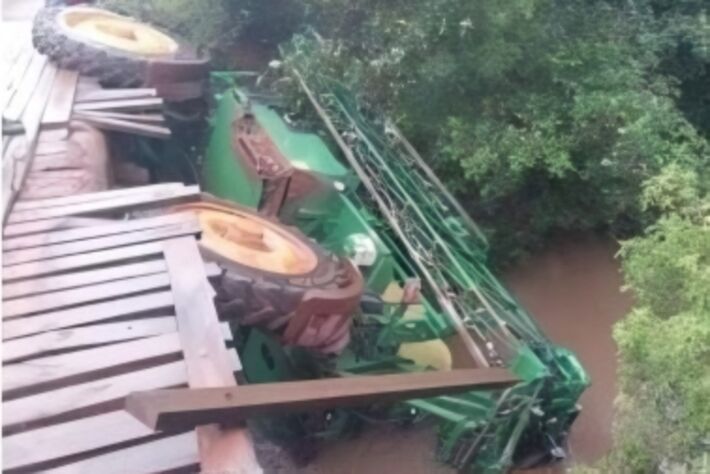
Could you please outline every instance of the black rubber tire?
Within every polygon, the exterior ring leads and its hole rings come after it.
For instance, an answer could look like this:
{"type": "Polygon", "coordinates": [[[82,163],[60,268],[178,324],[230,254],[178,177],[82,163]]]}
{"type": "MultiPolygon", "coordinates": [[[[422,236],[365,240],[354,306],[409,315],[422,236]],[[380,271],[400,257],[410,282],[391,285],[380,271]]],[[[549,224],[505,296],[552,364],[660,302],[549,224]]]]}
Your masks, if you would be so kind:
{"type": "Polygon", "coordinates": [[[163,59],[170,62],[199,59],[197,53],[179,40],[179,49],[177,53],[165,58],[148,57],[108,48],[95,46],[68,36],[61,28],[57,20],[57,15],[64,9],[60,7],[45,7],[37,13],[34,19],[32,34],[34,47],[41,53],[49,57],[52,62],[65,69],[77,70],[84,75],[95,77],[104,85],[119,87],[133,87],[145,84],[148,74],[149,64],[154,63],[163,59]]]}

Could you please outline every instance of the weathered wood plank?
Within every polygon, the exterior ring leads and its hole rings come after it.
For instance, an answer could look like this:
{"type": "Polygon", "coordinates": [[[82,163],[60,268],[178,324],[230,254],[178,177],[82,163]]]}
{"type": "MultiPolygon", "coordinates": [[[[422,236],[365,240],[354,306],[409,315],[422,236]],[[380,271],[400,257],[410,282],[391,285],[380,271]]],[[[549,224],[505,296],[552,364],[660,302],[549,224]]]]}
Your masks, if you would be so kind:
{"type": "Polygon", "coordinates": [[[134,391],[176,387],[187,383],[186,369],[183,360],[106,378],[95,380],[4,402],[2,406],[3,417],[2,422],[4,427],[47,418],[100,403],[104,403],[122,398],[134,391]]]}
{"type": "MultiPolygon", "coordinates": [[[[50,311],[59,308],[77,305],[94,301],[113,299],[124,296],[152,290],[156,290],[169,287],[170,283],[167,273],[133,277],[116,281],[94,284],[72,289],[15,299],[2,302],[2,318],[5,320],[28,314],[50,311]]],[[[114,301],[115,304],[121,304],[121,301],[114,301]]]]}
{"type": "Polygon", "coordinates": [[[157,91],[153,88],[124,88],[120,89],[103,89],[88,91],[81,91],[77,96],[76,100],[77,104],[88,102],[103,101],[127,99],[136,99],[157,97],[157,91]]]}
{"type": "Polygon", "coordinates": [[[53,126],[64,124],[68,124],[71,116],[74,99],[78,83],[79,73],[73,70],[61,69],[56,76],[45,112],[41,122],[46,125],[53,126]]]}
{"type": "Polygon", "coordinates": [[[123,442],[148,436],[153,432],[122,410],[51,426],[6,437],[3,440],[3,471],[30,465],[123,442]]]}
{"type": "Polygon", "coordinates": [[[26,70],[17,84],[17,89],[10,100],[3,112],[3,118],[9,121],[19,121],[39,81],[43,71],[47,63],[47,57],[35,52],[32,57],[26,70]]]}
{"type": "Polygon", "coordinates": [[[3,341],[64,328],[68,328],[82,324],[102,321],[146,311],[156,310],[169,307],[173,305],[172,293],[168,291],[157,293],[125,298],[119,302],[111,301],[51,312],[42,315],[7,321],[3,325],[3,341]]]}
{"type": "Polygon", "coordinates": [[[99,129],[126,133],[156,138],[166,139],[171,136],[171,132],[169,128],[163,126],[153,125],[138,122],[112,118],[103,118],[87,116],[76,113],[75,117],[99,129]]]}
{"type": "MultiPolygon", "coordinates": [[[[33,234],[44,232],[50,232],[64,229],[100,225],[115,222],[115,220],[111,219],[91,217],[62,217],[37,221],[7,225],[3,230],[3,237],[12,237],[33,234]]],[[[18,205],[27,202],[33,201],[23,201],[16,204],[18,205]]]]}
{"type": "Polygon", "coordinates": [[[92,201],[74,204],[22,211],[13,210],[8,219],[8,223],[14,223],[52,218],[57,217],[123,210],[142,205],[150,205],[157,206],[180,202],[192,198],[196,198],[199,194],[199,186],[186,186],[181,189],[155,190],[138,195],[122,196],[117,198],[92,201]]]}
{"type": "Polygon", "coordinates": [[[35,262],[20,264],[9,267],[3,269],[2,277],[4,282],[24,278],[36,277],[92,266],[136,258],[160,254],[162,249],[159,241],[141,244],[62,257],[35,262]]]}
{"type": "MultiPolygon", "coordinates": [[[[164,472],[183,467],[187,467],[198,463],[197,442],[196,434],[192,432],[182,434],[144,443],[62,466],[56,469],[45,470],[45,474],[94,474],[98,473],[107,474],[118,474],[164,472]]],[[[259,474],[257,473],[238,473],[242,474],[259,474]]]]}
{"type": "Polygon", "coordinates": [[[85,239],[5,252],[3,256],[3,264],[6,268],[28,262],[50,259],[100,250],[120,247],[186,235],[193,235],[199,233],[201,229],[195,217],[190,215],[184,222],[146,229],[130,231],[117,234],[85,239]]]}
{"type": "Polygon", "coordinates": [[[3,393],[19,389],[47,383],[74,376],[111,368],[125,364],[180,352],[180,339],[176,333],[168,333],[110,345],[63,354],[39,358],[3,366],[2,377],[2,387],[3,393]]]}
{"type": "Polygon", "coordinates": [[[121,280],[127,278],[165,272],[167,268],[163,259],[132,264],[120,265],[95,270],[91,270],[16,282],[3,285],[3,299],[8,300],[24,296],[33,295],[111,281],[121,280]]]}
{"type": "Polygon", "coordinates": [[[154,109],[160,109],[163,105],[163,98],[145,98],[141,99],[111,100],[104,101],[86,102],[74,105],[74,112],[84,111],[107,110],[125,111],[134,110],[136,111],[154,109]]]}
{"type": "MultiPolygon", "coordinates": [[[[162,242],[175,301],[175,308],[180,338],[188,374],[188,384],[192,387],[236,386],[235,380],[212,299],[196,241],[191,236],[162,242]]],[[[249,434],[245,429],[223,430],[216,425],[198,426],[197,431],[201,468],[203,472],[260,472],[249,434]]]]}
{"type": "MultiPolygon", "coordinates": [[[[76,272],[53,276],[20,281],[3,285],[3,299],[8,300],[19,297],[39,294],[109,281],[113,281],[138,276],[149,275],[163,272],[168,270],[163,259],[149,261],[132,264],[118,265],[100,269],[76,272]]],[[[222,274],[222,269],[213,262],[207,262],[204,267],[209,279],[217,277],[222,274]]]]}
{"type": "Polygon", "coordinates": [[[176,332],[177,328],[175,316],[166,316],[113,323],[105,323],[82,327],[52,331],[28,337],[3,342],[2,359],[4,364],[21,359],[39,355],[49,352],[130,340],[145,337],[176,332]]]}
{"type": "Polygon", "coordinates": [[[153,192],[168,190],[178,190],[182,189],[186,186],[181,183],[172,182],[143,186],[109,190],[92,193],[87,193],[55,198],[31,200],[17,203],[16,211],[22,211],[75,204],[79,204],[88,202],[143,194],[153,192]]]}
{"type": "Polygon", "coordinates": [[[165,117],[159,113],[147,113],[149,114],[137,113],[103,112],[93,111],[85,111],[83,112],[78,112],[75,114],[77,118],[81,117],[98,118],[108,118],[138,122],[161,124],[165,122],[165,117]]]}
{"type": "Polygon", "coordinates": [[[11,69],[5,77],[6,81],[5,86],[6,93],[1,95],[0,96],[0,110],[5,110],[16,93],[35,53],[29,48],[21,51],[19,57],[17,57],[11,69]]]}
{"type": "Polygon", "coordinates": [[[39,131],[43,114],[47,105],[56,73],[58,69],[52,63],[48,63],[44,68],[38,84],[32,94],[23,112],[21,119],[26,132],[27,136],[35,139],[39,131]]]}
{"type": "Polygon", "coordinates": [[[171,389],[133,393],[126,398],[126,409],[152,428],[159,430],[184,430],[226,419],[241,420],[252,417],[282,413],[297,413],[313,410],[324,410],[342,407],[364,406],[374,403],[389,403],[408,399],[425,398],[474,390],[495,390],[510,387],[519,381],[507,368],[486,368],[482,369],[456,369],[448,371],[433,371],[380,375],[354,376],[301,381],[243,385],[239,387],[171,389]]]}

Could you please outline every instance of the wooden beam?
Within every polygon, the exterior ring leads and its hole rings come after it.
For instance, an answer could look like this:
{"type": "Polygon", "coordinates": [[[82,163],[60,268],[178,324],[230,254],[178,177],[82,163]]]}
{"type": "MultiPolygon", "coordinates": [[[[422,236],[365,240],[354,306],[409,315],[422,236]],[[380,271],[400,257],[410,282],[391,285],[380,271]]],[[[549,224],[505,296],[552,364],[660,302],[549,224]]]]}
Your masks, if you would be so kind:
{"type": "Polygon", "coordinates": [[[78,83],[79,73],[76,71],[64,69],[60,69],[57,74],[51,91],[46,109],[42,118],[42,125],[55,126],[68,124],[71,116],[74,99],[78,83]]]}
{"type": "Polygon", "coordinates": [[[154,217],[126,220],[117,220],[93,226],[55,231],[27,236],[4,239],[2,247],[3,252],[57,244],[85,239],[108,236],[122,233],[157,228],[186,222],[194,221],[194,217],[191,213],[181,212],[154,217]]]}
{"type": "Polygon", "coordinates": [[[108,413],[25,432],[3,438],[3,456],[2,461],[3,471],[25,467],[24,472],[38,472],[38,470],[28,467],[34,464],[113,445],[132,440],[150,436],[152,432],[128,414],[122,411],[116,411],[108,413]]]}
{"type": "Polygon", "coordinates": [[[506,388],[518,382],[507,369],[497,368],[480,369],[461,369],[386,375],[357,376],[290,382],[255,384],[236,387],[162,390],[134,393],[126,398],[126,409],[150,428],[160,430],[186,429],[203,424],[242,420],[258,416],[367,405],[373,403],[390,402],[418,398],[425,398],[474,390],[493,390],[506,388]]]}
{"type": "Polygon", "coordinates": [[[14,237],[22,235],[27,235],[60,230],[78,227],[82,227],[100,225],[116,221],[113,219],[90,217],[63,217],[8,225],[3,228],[3,237],[14,237]]]}
{"type": "MultiPolygon", "coordinates": [[[[89,214],[103,212],[113,212],[143,205],[157,206],[171,204],[176,204],[187,199],[196,199],[199,195],[199,186],[186,186],[182,189],[154,190],[138,195],[124,196],[116,198],[92,201],[38,209],[13,211],[8,218],[8,223],[14,223],[74,215],[89,214]]],[[[86,196],[90,199],[91,195],[86,196]]]]}
{"type": "Polygon", "coordinates": [[[160,109],[163,105],[163,98],[144,98],[142,99],[110,100],[105,101],[89,102],[74,105],[74,111],[78,112],[81,111],[108,110],[123,111],[137,111],[153,109],[160,109]]]}
{"type": "Polygon", "coordinates": [[[96,324],[89,326],[51,331],[33,336],[2,342],[2,359],[5,364],[21,359],[25,359],[51,352],[125,341],[146,337],[177,332],[175,316],[166,316],[111,323],[96,324]]]}
{"type": "Polygon", "coordinates": [[[169,308],[173,303],[171,291],[154,293],[124,298],[120,301],[113,301],[91,304],[73,308],[55,311],[39,315],[3,322],[2,340],[7,340],[80,325],[88,323],[104,321],[115,318],[143,312],[169,308]]]}
{"type": "Polygon", "coordinates": [[[94,405],[121,399],[131,392],[138,390],[158,389],[185,385],[187,381],[185,364],[182,360],[106,378],[100,378],[86,382],[4,402],[2,406],[3,413],[2,422],[5,427],[48,418],[94,405]]]}
{"type": "Polygon", "coordinates": [[[128,99],[136,99],[157,97],[157,93],[156,89],[150,88],[123,88],[119,89],[102,89],[87,91],[80,91],[76,99],[77,104],[89,102],[104,101],[128,99]]]}
{"type": "Polygon", "coordinates": [[[26,278],[37,277],[82,268],[137,258],[143,258],[162,253],[162,247],[160,242],[150,242],[146,243],[68,256],[34,262],[20,264],[4,268],[2,274],[3,282],[26,278]]]}
{"type": "Polygon", "coordinates": [[[171,224],[159,227],[125,232],[117,234],[85,239],[5,252],[3,256],[3,264],[5,268],[29,262],[45,260],[113,248],[121,247],[186,235],[193,235],[200,232],[201,228],[195,216],[189,216],[184,222],[171,224]]]}
{"type": "Polygon", "coordinates": [[[170,137],[171,133],[170,129],[164,126],[153,125],[139,122],[112,118],[104,118],[85,116],[78,112],[75,115],[76,118],[85,122],[88,124],[100,129],[138,135],[154,138],[166,139],[170,137]]]}
{"type": "MultiPolygon", "coordinates": [[[[53,310],[59,308],[79,305],[95,301],[114,299],[125,296],[169,287],[170,283],[167,273],[139,276],[113,281],[101,283],[39,295],[34,295],[2,302],[2,319],[6,320],[25,315],[53,310]]],[[[119,299],[115,304],[122,304],[119,299]]]]}
{"type": "MultiPolygon", "coordinates": [[[[180,338],[188,373],[188,382],[190,387],[236,386],[236,381],[232,372],[230,359],[224,344],[223,334],[214,305],[199,251],[195,239],[190,236],[163,242],[164,252],[173,291],[180,338]]],[[[260,472],[249,434],[245,429],[223,430],[216,425],[197,427],[201,467],[203,472],[260,472]]]]}
{"type": "MultiPolygon", "coordinates": [[[[143,473],[172,472],[176,470],[183,472],[180,468],[191,467],[198,464],[197,440],[195,432],[189,432],[183,434],[146,442],[126,448],[116,450],[64,465],[55,469],[44,470],[44,474],[89,474],[93,473],[110,474],[143,473]]],[[[258,473],[239,473],[243,474],[260,474],[258,473]]]]}
{"type": "Polygon", "coordinates": [[[134,362],[171,354],[176,354],[180,352],[180,340],[175,332],[161,335],[148,337],[128,342],[123,342],[100,347],[40,358],[25,362],[21,362],[3,366],[2,381],[2,387],[3,393],[19,389],[47,383],[63,379],[69,377],[107,369],[134,362]]]}
{"type": "Polygon", "coordinates": [[[76,113],[76,117],[87,118],[96,118],[103,119],[107,118],[112,119],[127,120],[146,123],[161,124],[165,122],[165,117],[159,113],[150,113],[148,114],[136,113],[104,112],[92,111],[85,111],[76,113]]]}
{"type": "Polygon", "coordinates": [[[34,53],[27,68],[18,82],[16,91],[11,98],[3,111],[3,118],[9,121],[19,121],[35,89],[39,82],[43,71],[47,63],[47,57],[35,52],[34,53]]]}

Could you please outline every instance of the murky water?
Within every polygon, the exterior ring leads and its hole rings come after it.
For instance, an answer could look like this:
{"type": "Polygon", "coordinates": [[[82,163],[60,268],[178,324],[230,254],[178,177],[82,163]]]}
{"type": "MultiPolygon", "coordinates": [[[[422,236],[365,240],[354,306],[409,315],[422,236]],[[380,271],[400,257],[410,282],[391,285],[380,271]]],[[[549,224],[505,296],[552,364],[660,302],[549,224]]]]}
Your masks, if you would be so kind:
{"type": "MultiPolygon", "coordinates": [[[[550,250],[531,258],[506,275],[505,281],[525,307],[533,314],[552,341],[575,350],[592,379],[593,384],[582,397],[583,411],[573,427],[570,439],[571,456],[568,462],[590,462],[600,458],[610,447],[614,397],[616,393],[616,349],[611,336],[612,325],[627,312],[631,304],[630,296],[619,291],[622,281],[614,255],[616,248],[612,242],[592,237],[566,237],[550,250]]],[[[378,427],[353,440],[335,442],[323,447],[317,460],[311,465],[298,472],[312,474],[346,474],[379,473],[433,474],[454,472],[434,461],[434,449],[436,436],[433,430],[425,427],[407,430],[378,427]]],[[[565,471],[563,465],[552,468],[524,472],[542,474],[565,471]]]]}

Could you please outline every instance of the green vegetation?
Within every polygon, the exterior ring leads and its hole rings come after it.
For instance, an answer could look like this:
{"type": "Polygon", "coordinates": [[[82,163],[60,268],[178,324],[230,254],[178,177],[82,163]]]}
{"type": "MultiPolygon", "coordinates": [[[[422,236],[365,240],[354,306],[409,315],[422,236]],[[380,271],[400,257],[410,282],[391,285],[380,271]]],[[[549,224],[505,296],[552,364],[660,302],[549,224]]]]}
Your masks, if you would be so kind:
{"type": "Polygon", "coordinates": [[[648,473],[674,465],[691,467],[710,451],[710,173],[710,19],[707,0],[512,0],[316,0],[270,1],[152,2],[150,10],[134,0],[104,0],[174,29],[207,46],[225,45],[237,28],[252,39],[280,42],[305,25],[313,26],[326,41],[305,67],[338,77],[369,103],[391,115],[489,235],[497,262],[512,260],[541,245],[555,232],[567,230],[601,230],[625,240],[620,254],[627,283],[636,296],[636,308],[614,329],[619,348],[621,389],[613,453],[594,472],[648,473]]]}

